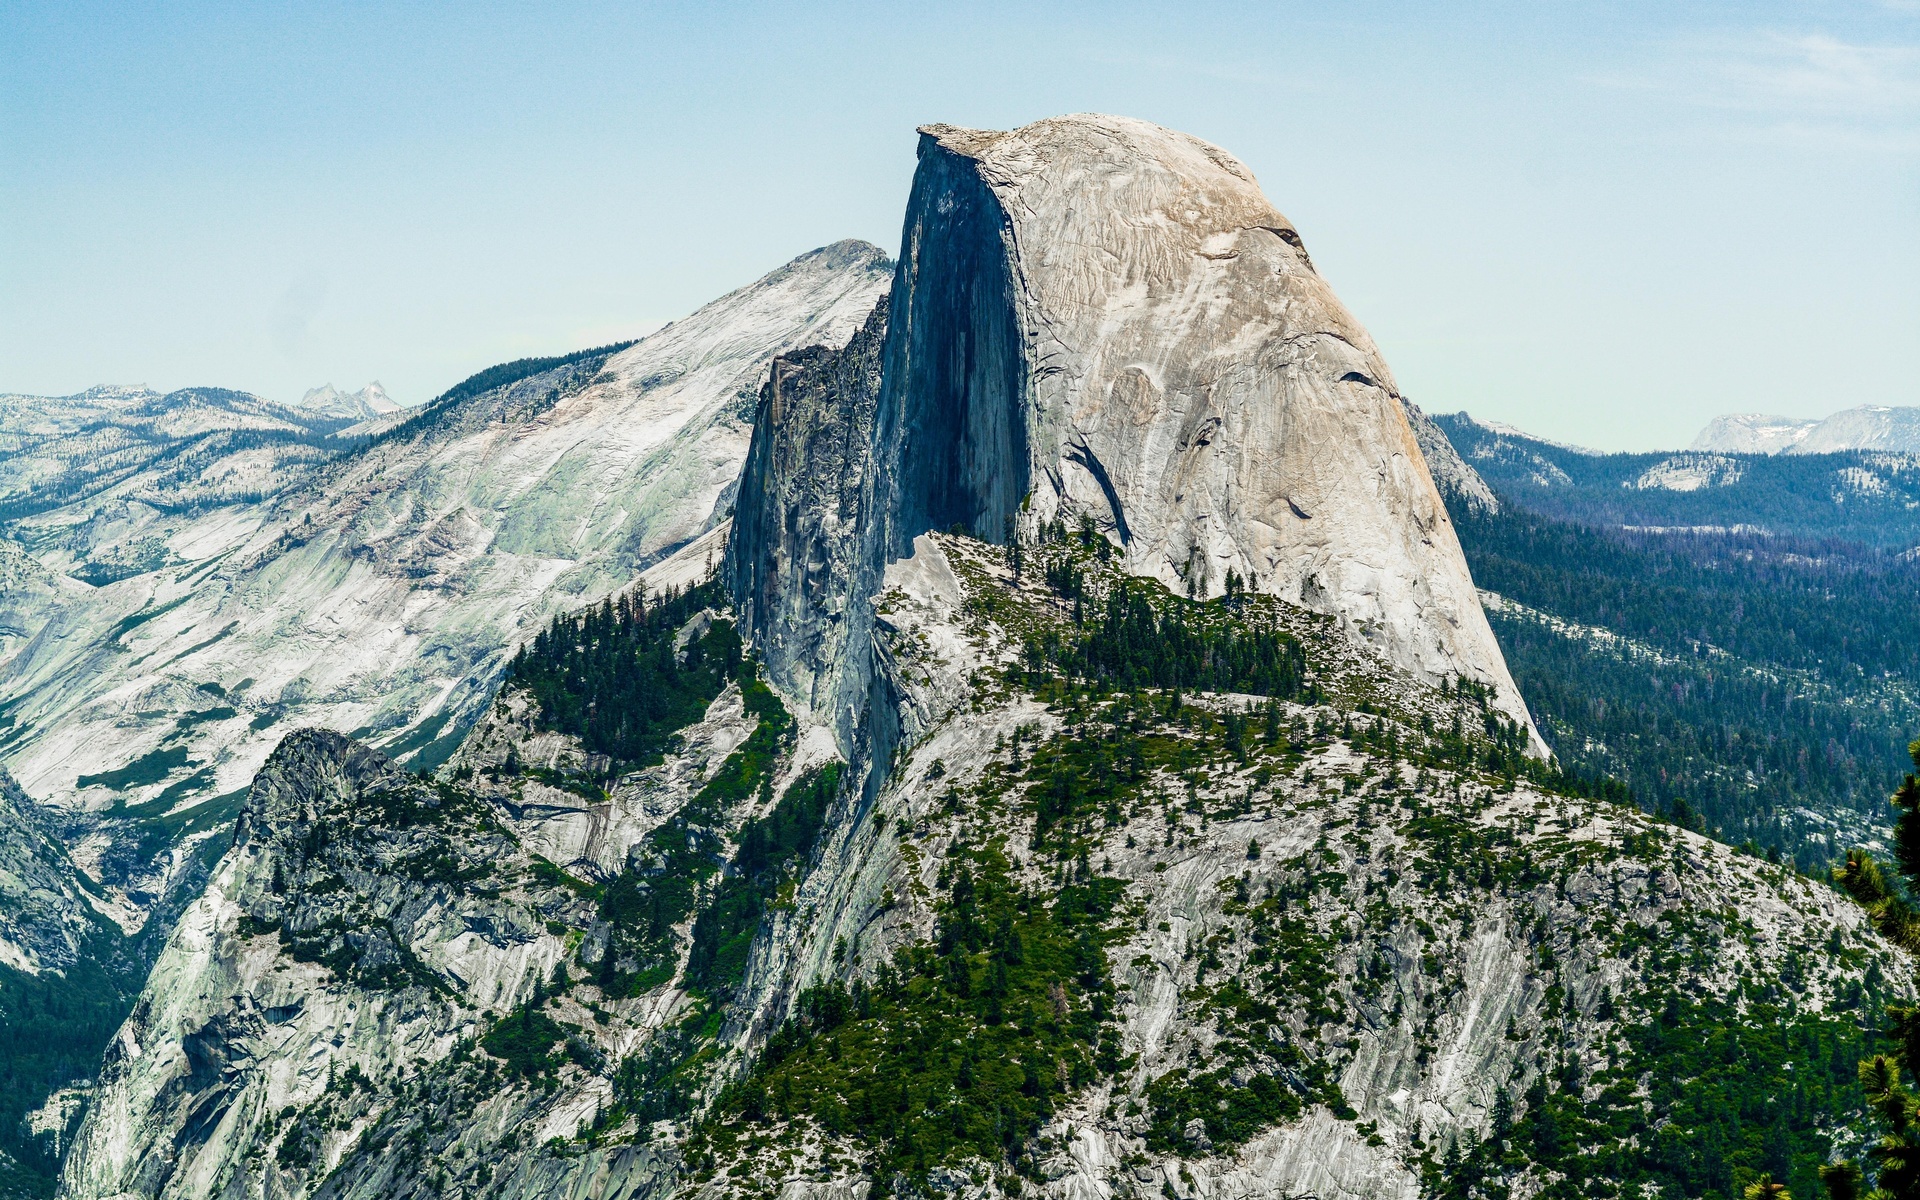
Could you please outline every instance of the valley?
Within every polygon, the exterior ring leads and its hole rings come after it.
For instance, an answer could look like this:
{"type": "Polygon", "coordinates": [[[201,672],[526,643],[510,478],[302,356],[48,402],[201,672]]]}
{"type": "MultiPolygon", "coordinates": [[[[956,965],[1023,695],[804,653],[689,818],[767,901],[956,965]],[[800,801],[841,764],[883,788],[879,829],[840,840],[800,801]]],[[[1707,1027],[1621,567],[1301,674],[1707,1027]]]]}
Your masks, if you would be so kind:
{"type": "Polygon", "coordinates": [[[1499,511],[1451,499],[1476,583],[1489,594],[1488,613],[1532,710],[1565,763],[1626,782],[1649,810],[1671,812],[1677,801],[1694,815],[1683,818],[1725,839],[1821,872],[1857,845],[1884,851],[1889,830],[1886,797],[1907,767],[1906,743],[1920,724],[1920,635],[1910,598],[1920,584],[1920,526],[1898,489],[1862,497],[1849,483],[1869,467],[1894,481],[1914,469],[1908,457],[1857,453],[1737,457],[1710,482],[1667,474],[1661,487],[1640,485],[1673,455],[1592,455],[1451,416],[1438,418],[1463,457],[1505,502],[1499,511]]]}

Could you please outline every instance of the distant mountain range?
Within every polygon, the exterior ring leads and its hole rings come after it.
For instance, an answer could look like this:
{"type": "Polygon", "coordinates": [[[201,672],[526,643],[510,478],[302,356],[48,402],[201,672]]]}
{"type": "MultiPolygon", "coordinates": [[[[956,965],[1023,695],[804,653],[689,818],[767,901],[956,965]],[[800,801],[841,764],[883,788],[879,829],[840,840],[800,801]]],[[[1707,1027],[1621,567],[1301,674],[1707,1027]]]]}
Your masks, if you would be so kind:
{"type": "Polygon", "coordinates": [[[1735,414],[1714,418],[1693,441],[1689,450],[1763,454],[1819,454],[1851,451],[1920,452],[1920,407],[1898,407],[1863,405],[1820,419],[1797,418],[1763,414],[1735,414]]]}
{"type": "Polygon", "coordinates": [[[392,400],[378,381],[373,381],[354,393],[341,392],[330,383],[308,390],[295,407],[322,416],[345,418],[357,422],[401,411],[403,406],[392,400]]]}
{"type": "Polygon", "coordinates": [[[245,392],[203,387],[169,392],[109,386],[61,397],[0,394],[0,555],[11,545],[30,554],[38,566],[95,586],[198,558],[198,549],[175,538],[210,513],[219,521],[250,510],[259,501],[301,481],[356,440],[350,416],[332,416],[275,403],[245,392]]]}
{"type": "Polygon", "coordinates": [[[1920,577],[1920,455],[1875,451],[1597,453],[1456,413],[1432,418],[1458,453],[1458,467],[1427,451],[1508,664],[1549,744],[1574,769],[1620,778],[1649,807],[1664,810],[1680,800],[1728,842],[1749,841],[1807,864],[1886,837],[1884,798],[1906,763],[1904,743],[1920,725],[1920,629],[1911,601],[1920,577]]]}
{"type": "Polygon", "coordinates": [[[1780,538],[1832,539],[1883,551],[1906,552],[1920,545],[1920,454],[1878,450],[1853,450],[1818,453],[1803,447],[1792,453],[1699,451],[1603,454],[1538,438],[1457,412],[1433,418],[1465,462],[1505,501],[1556,519],[1641,532],[1749,534],[1780,538]]]}

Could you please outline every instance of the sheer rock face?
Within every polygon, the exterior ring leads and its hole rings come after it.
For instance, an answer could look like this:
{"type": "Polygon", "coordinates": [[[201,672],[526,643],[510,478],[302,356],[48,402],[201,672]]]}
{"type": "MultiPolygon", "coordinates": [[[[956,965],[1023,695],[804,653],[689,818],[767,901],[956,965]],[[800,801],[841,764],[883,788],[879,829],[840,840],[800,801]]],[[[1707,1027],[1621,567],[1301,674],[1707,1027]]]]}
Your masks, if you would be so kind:
{"type": "Polygon", "coordinates": [[[1525,711],[1479,605],[1456,537],[1384,360],[1314,267],[1294,226],[1267,201],[1249,171],[1220,148],[1139,120],[1073,115],[1005,133],[926,126],[894,289],[876,443],[879,548],[888,560],[909,555],[914,535],[959,524],[997,541],[1013,521],[1027,531],[1058,516],[1093,515],[1124,551],[1129,570],[1196,594],[1219,595],[1231,570],[1254,588],[1339,617],[1345,626],[1426,680],[1461,674],[1493,687],[1507,712],[1525,721],[1525,711]]]}
{"type": "Polygon", "coordinates": [[[755,648],[774,683],[818,713],[837,713],[843,708],[833,701],[844,671],[856,667],[859,656],[846,654],[851,632],[865,626],[859,619],[859,551],[873,484],[870,469],[873,420],[880,389],[887,311],[884,299],[845,347],[813,346],[776,359],[762,391],[728,545],[727,572],[743,627],[753,631],[755,648]]]}

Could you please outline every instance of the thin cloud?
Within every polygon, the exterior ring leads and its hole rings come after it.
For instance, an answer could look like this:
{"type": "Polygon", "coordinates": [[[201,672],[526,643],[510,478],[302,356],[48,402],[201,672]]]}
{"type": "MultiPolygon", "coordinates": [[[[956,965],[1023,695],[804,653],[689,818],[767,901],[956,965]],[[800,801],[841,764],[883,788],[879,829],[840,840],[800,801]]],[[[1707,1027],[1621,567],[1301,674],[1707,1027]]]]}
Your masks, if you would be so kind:
{"type": "Polygon", "coordinates": [[[1720,86],[1710,94],[1713,98],[1737,107],[1864,116],[1910,114],[1920,109],[1920,46],[1860,45],[1823,35],[1790,36],[1775,34],[1767,36],[1747,54],[1719,63],[1720,86]]]}
{"type": "Polygon", "coordinates": [[[1914,128],[1920,123],[1920,45],[1858,43],[1822,33],[1763,32],[1667,45],[1640,68],[1593,78],[1599,86],[1654,95],[1681,106],[1735,115],[1745,134],[1887,149],[1920,147],[1914,128]]]}

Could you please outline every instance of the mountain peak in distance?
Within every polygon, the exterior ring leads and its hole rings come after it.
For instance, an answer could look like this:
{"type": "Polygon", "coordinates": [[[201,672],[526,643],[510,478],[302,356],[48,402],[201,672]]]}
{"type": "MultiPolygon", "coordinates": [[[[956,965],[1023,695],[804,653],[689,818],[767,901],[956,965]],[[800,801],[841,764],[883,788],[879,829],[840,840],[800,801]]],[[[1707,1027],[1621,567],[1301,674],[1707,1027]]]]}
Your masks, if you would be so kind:
{"type": "Polygon", "coordinates": [[[1714,418],[1688,448],[1697,451],[1776,454],[1814,454],[1861,450],[1920,453],[1920,407],[1906,406],[1862,405],[1821,419],[1799,418],[1762,414],[1735,414],[1714,418]]]}
{"type": "Polygon", "coordinates": [[[357,392],[342,393],[330,383],[308,390],[294,406],[318,415],[362,420],[398,411],[403,407],[392,400],[378,381],[372,381],[357,392]]]}

